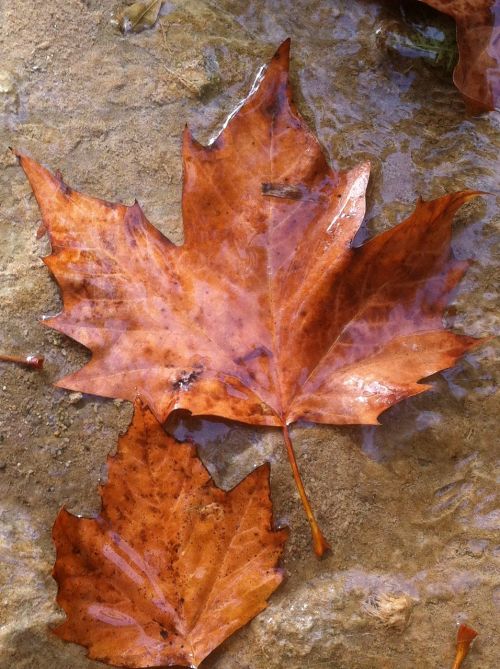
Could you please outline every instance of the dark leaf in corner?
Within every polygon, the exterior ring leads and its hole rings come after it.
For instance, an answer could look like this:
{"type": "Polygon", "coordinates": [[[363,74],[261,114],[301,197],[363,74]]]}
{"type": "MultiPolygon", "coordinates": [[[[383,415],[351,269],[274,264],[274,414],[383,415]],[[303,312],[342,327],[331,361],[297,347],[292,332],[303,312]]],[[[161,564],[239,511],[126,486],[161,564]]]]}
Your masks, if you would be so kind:
{"type": "Polygon", "coordinates": [[[228,493],[216,487],[190,444],[180,444],[167,435],[149,410],[136,400],[134,418],[126,434],[119,439],[117,455],[108,458],[108,482],[101,488],[102,510],[95,519],[77,518],[63,509],[55,522],[53,533],[57,556],[53,574],[59,586],[57,600],[67,614],[67,620],[54,631],[60,638],[86,646],[90,658],[125,667],[154,667],[176,665],[196,667],[220,643],[265,608],[269,597],[282,581],[283,573],[277,566],[287,535],[287,529],[273,531],[269,481],[269,464],[258,468],[228,493]]]}
{"type": "Polygon", "coordinates": [[[454,82],[461,93],[470,112],[478,113],[499,108],[500,102],[500,25],[500,0],[421,0],[432,7],[454,18],[457,26],[457,40],[459,52],[459,61],[453,73],[454,82]]]}

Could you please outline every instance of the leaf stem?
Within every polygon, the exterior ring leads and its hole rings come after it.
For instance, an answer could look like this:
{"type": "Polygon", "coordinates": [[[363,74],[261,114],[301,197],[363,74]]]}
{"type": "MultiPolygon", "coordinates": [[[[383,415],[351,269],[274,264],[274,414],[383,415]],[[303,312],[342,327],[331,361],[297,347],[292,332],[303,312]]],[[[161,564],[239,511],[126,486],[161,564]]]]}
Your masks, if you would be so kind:
{"type": "Polygon", "coordinates": [[[19,356],[11,355],[0,353],[0,362],[13,362],[25,366],[37,369],[42,369],[44,360],[43,356],[30,355],[26,356],[19,356]]]}
{"type": "Polygon", "coordinates": [[[287,424],[283,424],[283,435],[288,457],[294,478],[300,497],[303,506],[310,525],[312,534],[314,551],[317,557],[323,557],[326,552],[331,549],[321,530],[315,518],[304,488],[302,480],[298,467],[287,424]]]}

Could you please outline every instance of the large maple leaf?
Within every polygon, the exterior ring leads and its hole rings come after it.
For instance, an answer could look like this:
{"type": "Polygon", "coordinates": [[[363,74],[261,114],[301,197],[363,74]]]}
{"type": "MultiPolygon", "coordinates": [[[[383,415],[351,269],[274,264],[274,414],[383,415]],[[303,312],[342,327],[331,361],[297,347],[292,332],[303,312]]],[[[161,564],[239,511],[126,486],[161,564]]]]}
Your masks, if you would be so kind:
{"type": "Polygon", "coordinates": [[[77,518],[63,509],[54,523],[53,534],[57,555],[53,574],[59,586],[57,600],[67,614],[67,619],[54,631],[61,638],[87,646],[89,657],[120,666],[143,667],[179,665],[195,667],[220,643],[266,607],[268,598],[282,581],[283,573],[277,566],[288,530],[273,531],[268,463],[257,469],[228,493],[216,487],[190,444],[180,444],[165,433],[150,411],[137,401],[132,425],[119,441],[117,455],[108,459],[108,482],[101,488],[102,510],[95,519],[77,518]]]}
{"type": "Polygon", "coordinates": [[[451,224],[455,211],[476,193],[460,192],[419,204],[406,221],[354,249],[351,243],[363,219],[369,167],[366,163],[340,174],[330,169],[320,146],[299,115],[291,99],[288,77],[288,42],[283,43],[255,89],[211,146],[200,146],[186,129],[183,147],[184,169],[183,210],[185,244],[177,248],[148,222],[137,203],[130,207],[104,202],[75,192],[39,164],[21,155],[20,160],[35,193],[54,251],[45,261],[62,288],[64,311],[45,323],[79,341],[93,352],[87,366],[58,382],[59,387],[132,400],[139,391],[161,421],[174,409],[184,408],[195,414],[216,415],[253,424],[282,426],[294,474],[313,532],[316,553],[322,554],[327,546],[312,515],[296,465],[286,426],[299,419],[334,424],[375,424],[380,413],[395,403],[429,388],[417,381],[451,365],[477,341],[445,330],[441,317],[451,292],[468,265],[452,258],[450,250],[451,224]]]}
{"type": "Polygon", "coordinates": [[[459,61],[453,73],[454,83],[461,93],[469,110],[473,113],[492,110],[500,105],[500,0],[421,0],[433,8],[449,15],[456,20],[457,41],[459,52],[459,61]]]}

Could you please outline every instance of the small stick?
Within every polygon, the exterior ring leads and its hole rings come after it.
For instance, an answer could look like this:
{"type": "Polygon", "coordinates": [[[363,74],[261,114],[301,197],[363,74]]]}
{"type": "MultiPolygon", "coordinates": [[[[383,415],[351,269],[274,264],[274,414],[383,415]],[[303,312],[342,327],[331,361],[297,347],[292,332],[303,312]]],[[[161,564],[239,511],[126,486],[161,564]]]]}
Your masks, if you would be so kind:
{"type": "Polygon", "coordinates": [[[456,647],[456,654],[452,669],[460,669],[461,666],[469,651],[471,644],[478,635],[478,633],[473,629],[465,624],[460,624],[457,634],[456,647]]]}
{"type": "Polygon", "coordinates": [[[0,353],[0,362],[12,362],[28,367],[36,369],[42,369],[44,361],[44,357],[36,355],[21,356],[9,355],[0,353]]]}

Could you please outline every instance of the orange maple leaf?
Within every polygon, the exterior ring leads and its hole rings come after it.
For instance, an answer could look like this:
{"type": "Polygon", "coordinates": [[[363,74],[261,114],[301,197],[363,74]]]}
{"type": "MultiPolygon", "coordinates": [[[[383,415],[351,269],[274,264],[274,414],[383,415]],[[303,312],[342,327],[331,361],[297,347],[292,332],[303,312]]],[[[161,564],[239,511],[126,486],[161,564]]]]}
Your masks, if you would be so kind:
{"type": "Polygon", "coordinates": [[[138,392],[162,422],[173,409],[185,408],[197,415],[216,415],[253,424],[281,426],[295,478],[312,530],[316,554],[321,555],[329,548],[315,520],[297,469],[287,425],[300,419],[333,424],[376,424],[379,414],[397,402],[429,388],[417,381],[454,364],[477,340],[445,330],[442,317],[450,295],[468,265],[451,257],[451,219],[460,206],[477,194],[468,190],[418,204],[414,213],[402,223],[354,249],[351,243],[363,219],[369,167],[366,163],[340,174],[330,168],[319,144],[300,117],[292,101],[288,79],[288,40],[278,50],[258,85],[212,145],[200,146],[186,129],[183,147],[184,169],[183,210],[185,244],[177,248],[147,221],[138,205],[111,204],[77,193],[33,160],[19,156],[41,210],[54,252],[44,260],[61,287],[64,304],[62,314],[44,322],[90,348],[93,357],[84,368],[58,382],[59,386],[78,391],[132,400],[138,392]]]}
{"type": "Polygon", "coordinates": [[[57,555],[53,574],[59,586],[57,600],[67,614],[67,620],[53,631],[61,638],[86,646],[90,658],[120,666],[143,667],[180,665],[195,667],[220,643],[266,607],[268,598],[283,580],[282,571],[276,567],[287,536],[287,529],[273,531],[268,464],[261,466],[228,493],[216,487],[190,444],[180,444],[165,433],[150,411],[137,401],[132,425],[119,440],[117,455],[108,458],[108,482],[101,488],[102,510],[95,519],[78,518],[61,509],[54,525],[53,534],[57,555]]]}
{"type": "Polygon", "coordinates": [[[470,113],[478,113],[495,109],[500,103],[500,28],[498,24],[500,16],[500,0],[421,0],[435,9],[447,14],[455,19],[459,54],[459,60],[453,74],[454,83],[462,95],[470,113]]]}

